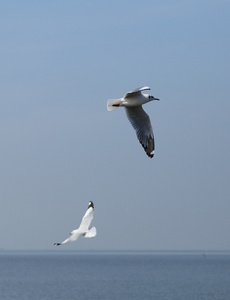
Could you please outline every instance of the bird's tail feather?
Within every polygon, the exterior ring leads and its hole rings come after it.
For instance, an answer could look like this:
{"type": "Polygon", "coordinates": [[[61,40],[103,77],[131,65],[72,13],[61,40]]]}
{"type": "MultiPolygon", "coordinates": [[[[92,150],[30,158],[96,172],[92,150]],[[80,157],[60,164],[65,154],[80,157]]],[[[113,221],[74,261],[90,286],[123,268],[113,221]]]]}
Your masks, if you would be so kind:
{"type": "Polygon", "coordinates": [[[95,236],[96,236],[97,232],[95,227],[93,227],[85,233],[84,237],[87,238],[91,238],[95,236]]]}
{"type": "Polygon", "coordinates": [[[110,99],[112,100],[108,100],[107,103],[107,110],[110,111],[118,107],[119,107],[120,103],[121,103],[121,99],[110,99]]]}

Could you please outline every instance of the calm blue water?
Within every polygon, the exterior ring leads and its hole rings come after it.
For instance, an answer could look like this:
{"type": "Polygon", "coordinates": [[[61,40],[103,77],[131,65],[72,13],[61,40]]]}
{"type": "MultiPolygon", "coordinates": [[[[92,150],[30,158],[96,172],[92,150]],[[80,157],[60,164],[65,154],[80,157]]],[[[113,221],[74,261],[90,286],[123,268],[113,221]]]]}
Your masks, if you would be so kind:
{"type": "Polygon", "coordinates": [[[199,299],[206,300],[230,300],[230,255],[206,255],[156,254],[92,253],[83,254],[71,252],[67,253],[47,252],[9,253],[1,251],[0,256],[0,300],[27,299],[63,299],[67,300],[78,299],[107,300],[111,299],[124,300],[148,299],[193,300],[199,299]]]}

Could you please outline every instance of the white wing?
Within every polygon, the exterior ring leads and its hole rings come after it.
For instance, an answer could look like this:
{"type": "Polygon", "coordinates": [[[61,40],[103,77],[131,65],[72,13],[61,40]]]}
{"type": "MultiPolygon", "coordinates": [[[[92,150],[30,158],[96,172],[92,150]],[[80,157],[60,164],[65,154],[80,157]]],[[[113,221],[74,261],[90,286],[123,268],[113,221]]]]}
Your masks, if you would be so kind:
{"type": "Polygon", "coordinates": [[[93,202],[89,202],[89,205],[87,210],[85,214],[82,219],[81,223],[79,227],[79,231],[83,232],[87,232],[90,225],[93,219],[94,211],[94,207],[93,202]]]}
{"type": "Polygon", "coordinates": [[[150,157],[152,158],[154,154],[155,145],[154,142],[154,137],[152,128],[149,116],[147,114],[143,109],[141,105],[137,107],[128,107],[130,108],[125,107],[126,113],[129,120],[135,130],[139,141],[145,150],[146,154],[150,157]]]}
{"type": "Polygon", "coordinates": [[[140,87],[134,90],[129,92],[126,94],[125,94],[124,98],[133,97],[139,95],[137,94],[141,94],[141,91],[148,90],[149,90],[151,89],[147,86],[142,86],[144,87],[140,87]]]}
{"type": "Polygon", "coordinates": [[[66,243],[75,241],[79,238],[81,234],[77,232],[73,234],[71,234],[71,236],[62,242],[60,243],[54,243],[54,245],[58,246],[63,244],[67,244],[66,243]]]}

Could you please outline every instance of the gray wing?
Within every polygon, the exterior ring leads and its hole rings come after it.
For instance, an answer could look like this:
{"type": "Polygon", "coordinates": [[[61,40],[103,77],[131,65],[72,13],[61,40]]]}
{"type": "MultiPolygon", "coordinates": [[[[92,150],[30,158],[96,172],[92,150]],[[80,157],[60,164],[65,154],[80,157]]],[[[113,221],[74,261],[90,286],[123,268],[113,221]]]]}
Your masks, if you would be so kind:
{"type": "Polygon", "coordinates": [[[124,98],[126,98],[136,96],[139,94],[141,94],[141,91],[148,90],[149,90],[151,89],[147,86],[142,86],[144,87],[140,87],[134,90],[129,92],[126,94],[125,94],[124,98]]]}
{"type": "Polygon", "coordinates": [[[154,141],[154,137],[152,128],[149,116],[146,113],[143,109],[141,105],[137,107],[128,107],[130,108],[125,107],[126,113],[129,120],[135,130],[139,141],[143,147],[147,155],[152,158],[154,155],[155,145],[154,141]]]}

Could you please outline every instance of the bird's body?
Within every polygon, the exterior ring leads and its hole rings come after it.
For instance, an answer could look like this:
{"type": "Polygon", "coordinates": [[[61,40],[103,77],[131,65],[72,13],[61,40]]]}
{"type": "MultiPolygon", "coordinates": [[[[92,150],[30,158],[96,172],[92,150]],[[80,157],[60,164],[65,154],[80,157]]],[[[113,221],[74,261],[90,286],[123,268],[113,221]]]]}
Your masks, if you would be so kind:
{"type": "Polygon", "coordinates": [[[57,246],[71,242],[76,241],[80,236],[84,236],[86,238],[90,238],[96,236],[97,232],[95,227],[92,227],[90,230],[89,227],[92,221],[94,212],[94,205],[92,201],[90,202],[89,203],[88,208],[85,214],[82,219],[81,223],[78,229],[73,230],[70,234],[70,237],[60,243],[55,243],[53,244],[57,246]]]}
{"type": "Polygon", "coordinates": [[[148,102],[149,102],[149,100],[148,95],[140,93],[135,96],[134,97],[131,93],[130,95],[123,98],[120,99],[122,99],[120,107],[121,106],[123,106],[128,108],[131,107],[136,107],[144,104],[148,102]]]}
{"type": "Polygon", "coordinates": [[[150,88],[146,86],[142,87],[138,88],[133,91],[127,93],[123,98],[108,100],[107,105],[107,109],[110,111],[118,107],[125,107],[127,117],[135,130],[139,141],[145,150],[147,155],[152,158],[154,155],[155,145],[153,132],[151,124],[149,117],[143,109],[142,106],[144,104],[154,100],[160,100],[148,94],[142,94],[141,91],[150,90],[150,88]]]}

